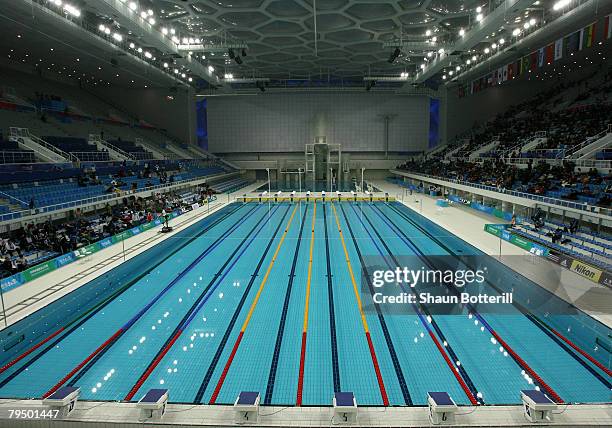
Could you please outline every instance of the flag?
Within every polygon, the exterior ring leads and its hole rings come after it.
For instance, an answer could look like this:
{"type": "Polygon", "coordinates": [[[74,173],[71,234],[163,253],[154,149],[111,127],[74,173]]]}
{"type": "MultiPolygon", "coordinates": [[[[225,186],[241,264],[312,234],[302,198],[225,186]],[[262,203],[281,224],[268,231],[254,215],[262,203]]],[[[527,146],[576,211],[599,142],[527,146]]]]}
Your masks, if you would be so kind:
{"type": "Polygon", "coordinates": [[[552,44],[547,45],[545,49],[545,61],[548,65],[552,63],[554,59],[554,44],[550,43],[552,44]]]}
{"type": "Polygon", "coordinates": [[[544,66],[544,62],[545,54],[544,56],[545,50],[546,49],[542,47],[537,51],[538,55],[538,62],[537,60],[538,67],[542,67],[544,66]]]}
{"type": "Polygon", "coordinates": [[[505,80],[504,77],[504,73],[505,67],[499,67],[497,71],[497,83],[500,84],[505,80]]]}
{"type": "Polygon", "coordinates": [[[502,67],[502,81],[504,82],[508,80],[509,76],[509,65],[505,65],[507,66],[502,67]]]}
{"type": "Polygon", "coordinates": [[[556,61],[562,58],[563,56],[563,38],[562,38],[555,41],[554,50],[554,60],[556,61]]]}
{"type": "Polygon", "coordinates": [[[611,26],[612,15],[609,15],[604,18],[604,31],[603,36],[606,40],[612,38],[612,24],[611,26]]]}
{"type": "Polygon", "coordinates": [[[530,60],[529,64],[530,66],[530,70],[535,71],[538,65],[538,53],[539,52],[535,51],[530,54],[530,60]]]}
{"type": "Polygon", "coordinates": [[[595,23],[591,23],[591,24],[581,30],[580,31],[580,39],[579,50],[592,47],[594,41],[595,31],[595,23]]]}
{"type": "Polygon", "coordinates": [[[507,70],[508,78],[509,80],[513,79],[516,73],[515,69],[516,69],[515,65],[517,64],[515,63],[514,62],[507,65],[507,70]]]}
{"type": "Polygon", "coordinates": [[[530,59],[529,55],[524,57],[523,57],[521,61],[521,74],[527,73],[529,69],[529,63],[530,59]]]}
{"type": "Polygon", "coordinates": [[[564,56],[568,56],[572,55],[579,50],[580,43],[581,31],[577,31],[565,37],[563,42],[564,48],[564,56]]]}

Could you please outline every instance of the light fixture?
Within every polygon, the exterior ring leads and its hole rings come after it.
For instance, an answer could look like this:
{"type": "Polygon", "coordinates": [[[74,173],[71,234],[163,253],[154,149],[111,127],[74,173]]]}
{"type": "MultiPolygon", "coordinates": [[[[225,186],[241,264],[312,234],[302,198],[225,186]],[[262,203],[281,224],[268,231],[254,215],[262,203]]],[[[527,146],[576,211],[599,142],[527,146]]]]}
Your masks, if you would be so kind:
{"type": "Polygon", "coordinates": [[[117,41],[118,42],[119,42],[123,41],[123,37],[122,35],[118,33],[114,33],[112,37],[113,37],[113,39],[117,41]]]}
{"type": "Polygon", "coordinates": [[[152,54],[150,52],[146,51],[145,50],[144,56],[149,59],[152,58],[152,54]]]}
{"type": "Polygon", "coordinates": [[[463,37],[465,35],[465,31],[462,27],[459,32],[459,36],[463,37]]]}
{"type": "Polygon", "coordinates": [[[154,18],[150,17],[148,21],[150,25],[155,25],[156,22],[154,18]]]}
{"type": "Polygon", "coordinates": [[[437,42],[437,37],[435,36],[433,37],[431,38],[433,39],[431,39],[433,43],[437,42]]]}
{"type": "Polygon", "coordinates": [[[503,45],[505,43],[505,39],[503,38],[502,37],[499,41],[499,45],[503,45]]]}
{"type": "Polygon", "coordinates": [[[482,7],[480,6],[479,6],[476,8],[476,12],[479,13],[483,12],[482,11],[482,7]]]}
{"type": "Polygon", "coordinates": [[[444,55],[445,50],[442,48],[441,47],[438,51],[438,54],[442,55],[443,53],[444,55]]]}
{"type": "Polygon", "coordinates": [[[431,30],[427,29],[429,30],[426,30],[426,33],[425,33],[428,38],[432,33],[431,30]]]}
{"type": "Polygon", "coordinates": [[[513,30],[512,35],[514,36],[518,36],[520,34],[520,30],[521,29],[517,28],[513,30]]]}
{"type": "Polygon", "coordinates": [[[471,59],[473,60],[471,61],[476,61],[477,60],[477,56],[475,55],[474,56],[473,55],[471,59]]]}
{"type": "Polygon", "coordinates": [[[135,47],[135,45],[133,42],[129,44],[129,47],[132,49],[136,48],[135,47]]]}
{"type": "Polygon", "coordinates": [[[163,33],[161,34],[167,35],[168,33],[168,29],[164,27],[165,28],[162,28],[161,32],[163,33]]]}
{"type": "Polygon", "coordinates": [[[430,58],[431,58],[433,54],[430,50],[428,53],[427,51],[427,57],[430,58]]]}
{"type": "Polygon", "coordinates": [[[483,15],[484,14],[480,13],[476,16],[476,20],[479,22],[482,21],[483,17],[483,15]]]}
{"type": "Polygon", "coordinates": [[[528,29],[530,26],[531,25],[527,22],[523,25],[524,29],[528,29]]]}
{"type": "Polygon", "coordinates": [[[446,75],[443,75],[442,78],[444,80],[446,80],[447,76],[446,78],[446,75]]]}
{"type": "Polygon", "coordinates": [[[458,71],[462,68],[460,66],[456,66],[456,71],[458,71]]]}
{"type": "Polygon", "coordinates": [[[168,66],[169,66],[167,62],[164,62],[163,65],[164,68],[168,68],[168,66]]]}
{"type": "Polygon", "coordinates": [[[494,43],[490,46],[494,49],[498,48],[497,47],[497,44],[495,43],[494,43]]]}
{"type": "Polygon", "coordinates": [[[137,5],[134,1],[130,2],[128,6],[130,10],[135,11],[137,9],[137,5]]]}
{"type": "Polygon", "coordinates": [[[487,54],[491,51],[490,50],[488,47],[484,49],[484,53],[487,54]]]}
{"type": "Polygon", "coordinates": [[[194,81],[193,80],[192,77],[189,77],[188,80],[190,82],[194,81]]]}
{"type": "Polygon", "coordinates": [[[570,0],[560,0],[554,4],[553,9],[553,10],[557,11],[569,5],[570,4],[570,0]]]}
{"type": "Polygon", "coordinates": [[[208,71],[211,73],[213,73],[215,69],[213,69],[215,68],[211,65],[208,66],[208,71]]]}
{"type": "Polygon", "coordinates": [[[466,62],[467,65],[470,65],[471,64],[471,60],[469,58],[466,62]]]}
{"type": "Polygon", "coordinates": [[[531,18],[529,21],[529,23],[532,27],[533,26],[536,24],[536,20],[535,18],[531,18]]]}
{"type": "Polygon", "coordinates": [[[140,18],[146,19],[148,17],[148,13],[147,15],[146,11],[141,11],[140,16],[142,17],[140,18]]]}

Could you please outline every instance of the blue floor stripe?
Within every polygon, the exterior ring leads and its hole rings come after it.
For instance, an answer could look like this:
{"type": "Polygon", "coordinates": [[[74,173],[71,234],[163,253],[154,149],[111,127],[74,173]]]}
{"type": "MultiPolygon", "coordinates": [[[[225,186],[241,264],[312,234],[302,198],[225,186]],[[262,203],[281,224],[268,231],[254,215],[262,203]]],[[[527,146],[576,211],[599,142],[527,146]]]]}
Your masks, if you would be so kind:
{"type": "Polygon", "coordinates": [[[330,325],[331,349],[332,367],[334,392],[340,392],[341,390],[340,373],[338,359],[338,350],[336,332],[336,326],[334,304],[334,299],[332,275],[330,256],[328,237],[328,232],[326,210],[326,205],[323,204],[324,223],[325,231],[326,264],[329,309],[330,325]]]}

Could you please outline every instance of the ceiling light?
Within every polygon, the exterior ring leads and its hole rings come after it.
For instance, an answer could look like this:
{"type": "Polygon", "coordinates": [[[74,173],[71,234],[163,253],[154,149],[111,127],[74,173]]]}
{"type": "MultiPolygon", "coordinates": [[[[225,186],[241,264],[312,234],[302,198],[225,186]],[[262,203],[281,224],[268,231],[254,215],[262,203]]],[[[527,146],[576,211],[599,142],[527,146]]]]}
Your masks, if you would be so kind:
{"type": "Polygon", "coordinates": [[[473,55],[475,56],[472,56],[471,60],[472,58],[472,61],[476,61],[477,60],[477,56],[473,55]]]}
{"type": "Polygon", "coordinates": [[[64,6],[64,10],[70,14],[76,17],[79,17],[81,14],[80,10],[77,8],[69,4],[67,4],[64,6]]]}
{"type": "Polygon", "coordinates": [[[430,58],[431,58],[433,54],[430,50],[428,53],[427,51],[427,57],[430,58]]]}
{"type": "Polygon", "coordinates": [[[165,28],[162,28],[161,32],[163,33],[161,34],[167,35],[168,33],[168,29],[164,27],[165,28]]]}
{"type": "Polygon", "coordinates": [[[210,66],[209,64],[208,69],[210,73],[214,72],[214,68],[211,64],[210,66]]]}
{"type": "Polygon", "coordinates": [[[173,27],[172,29],[171,27],[170,32],[173,36],[174,35],[176,31],[173,27]]]}
{"type": "Polygon", "coordinates": [[[136,48],[135,47],[135,45],[133,42],[129,44],[129,47],[132,49],[136,48]]]}
{"type": "Polygon", "coordinates": [[[456,71],[458,71],[462,68],[460,66],[456,66],[456,71]]]}
{"type": "Polygon", "coordinates": [[[154,13],[152,9],[148,9],[147,13],[148,13],[149,16],[152,16],[154,13]]]}
{"type": "Polygon", "coordinates": [[[113,39],[119,42],[123,41],[123,36],[121,34],[115,33],[113,35],[113,39]]]}
{"type": "Polygon", "coordinates": [[[441,47],[438,51],[438,53],[441,54],[439,55],[444,54],[445,50],[442,48],[441,47]]]}
{"type": "Polygon", "coordinates": [[[98,31],[104,32],[105,28],[106,27],[102,24],[100,24],[98,28],[100,30],[98,31]]]}
{"type": "Polygon", "coordinates": [[[142,53],[142,51],[143,51],[141,47],[140,47],[136,50],[140,53],[142,53]]]}
{"type": "Polygon", "coordinates": [[[437,40],[437,37],[435,36],[433,37],[432,38],[432,42],[434,42],[434,44],[437,40]]]}
{"type": "Polygon", "coordinates": [[[514,36],[518,36],[520,34],[520,30],[521,29],[517,28],[513,30],[512,35],[514,36]]]}
{"type": "Polygon", "coordinates": [[[425,69],[425,64],[421,64],[420,67],[421,69],[425,69]]]}
{"type": "Polygon", "coordinates": [[[110,35],[111,31],[110,28],[106,27],[108,28],[105,28],[104,33],[108,35],[110,35]]]}
{"type": "Polygon", "coordinates": [[[184,74],[183,72],[181,75],[182,78],[185,78],[186,76],[185,72],[184,74]]]}
{"type": "Polygon", "coordinates": [[[189,77],[188,80],[190,82],[194,81],[193,80],[192,77],[189,77]]]}
{"type": "Polygon", "coordinates": [[[553,9],[554,10],[556,11],[561,9],[569,5],[570,4],[570,0],[559,0],[554,4],[553,9]]]}
{"type": "Polygon", "coordinates": [[[427,29],[425,34],[427,35],[425,36],[430,36],[432,34],[431,30],[427,29]]]}
{"type": "Polygon", "coordinates": [[[461,30],[460,28],[459,35],[463,37],[465,34],[465,30],[462,28],[461,30]]]}
{"type": "Polygon", "coordinates": [[[168,68],[168,63],[166,62],[164,62],[163,65],[164,68],[168,68]]]}
{"type": "Polygon", "coordinates": [[[476,8],[476,12],[479,13],[483,12],[482,11],[482,7],[480,6],[479,6],[476,8]]]}
{"type": "Polygon", "coordinates": [[[497,44],[495,43],[493,43],[491,47],[494,49],[498,48],[497,47],[497,44]]]}
{"type": "Polygon", "coordinates": [[[484,53],[487,54],[491,51],[490,50],[488,47],[484,49],[484,53]]]}
{"type": "Polygon", "coordinates": [[[155,25],[156,22],[154,18],[150,18],[148,21],[150,25],[155,25]]]}
{"type": "Polygon", "coordinates": [[[444,80],[446,80],[446,75],[443,75],[442,78],[444,80]]]}
{"type": "Polygon", "coordinates": [[[450,69],[449,74],[451,77],[454,73],[454,71],[452,70],[451,71],[450,69]]]}
{"type": "Polygon", "coordinates": [[[145,50],[144,56],[149,59],[152,58],[152,54],[150,52],[146,51],[145,50]]]}
{"type": "Polygon", "coordinates": [[[471,60],[469,58],[466,62],[467,65],[470,65],[471,64],[471,60]]]}
{"type": "Polygon", "coordinates": [[[505,43],[505,39],[503,38],[502,37],[499,41],[499,45],[503,45],[505,43]]]}
{"type": "Polygon", "coordinates": [[[476,19],[478,22],[482,21],[483,17],[483,14],[479,13],[476,17],[476,19]]]}
{"type": "Polygon", "coordinates": [[[146,19],[148,16],[146,12],[144,11],[143,10],[140,14],[141,18],[146,19]]]}
{"type": "Polygon", "coordinates": [[[536,19],[532,18],[529,20],[529,24],[532,26],[534,26],[536,23],[536,19]]]}
{"type": "Polygon", "coordinates": [[[530,26],[531,25],[527,22],[522,26],[526,29],[528,29],[530,26]]]}

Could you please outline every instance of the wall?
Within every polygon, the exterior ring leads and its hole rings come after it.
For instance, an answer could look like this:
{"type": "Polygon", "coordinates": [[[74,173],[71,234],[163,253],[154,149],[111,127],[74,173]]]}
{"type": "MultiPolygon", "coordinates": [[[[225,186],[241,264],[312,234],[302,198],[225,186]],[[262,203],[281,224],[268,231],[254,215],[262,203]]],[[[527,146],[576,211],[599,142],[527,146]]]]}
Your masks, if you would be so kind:
{"type": "Polygon", "coordinates": [[[341,143],[343,151],[384,151],[384,122],[380,115],[393,114],[389,129],[389,151],[408,151],[423,150],[427,148],[429,125],[429,98],[422,96],[364,93],[350,93],[302,94],[298,93],[282,94],[264,94],[253,96],[209,97],[208,102],[208,132],[209,150],[215,153],[258,152],[304,152],[305,144],[313,142],[315,136],[326,135],[328,143],[341,143]]]}
{"type": "Polygon", "coordinates": [[[152,125],[166,129],[170,135],[184,143],[195,144],[196,136],[196,122],[195,118],[196,108],[193,90],[188,91],[184,88],[178,88],[176,92],[172,92],[167,88],[156,88],[138,89],[116,88],[91,89],[97,96],[115,106],[119,106],[133,116],[144,120],[152,125]],[[166,99],[168,95],[173,96],[173,100],[166,99]]]}

